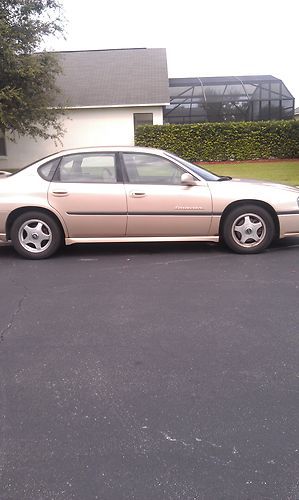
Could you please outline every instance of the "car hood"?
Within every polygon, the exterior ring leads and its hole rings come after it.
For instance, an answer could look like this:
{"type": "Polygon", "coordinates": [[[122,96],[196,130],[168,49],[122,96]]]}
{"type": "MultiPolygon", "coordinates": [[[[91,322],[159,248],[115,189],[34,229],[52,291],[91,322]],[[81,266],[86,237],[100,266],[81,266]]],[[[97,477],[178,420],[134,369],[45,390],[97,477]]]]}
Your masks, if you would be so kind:
{"type": "Polygon", "coordinates": [[[264,187],[276,189],[289,191],[292,192],[299,192],[299,187],[297,186],[293,186],[276,183],[273,183],[269,181],[263,181],[251,179],[244,179],[234,178],[227,182],[240,185],[258,187],[264,187]]]}

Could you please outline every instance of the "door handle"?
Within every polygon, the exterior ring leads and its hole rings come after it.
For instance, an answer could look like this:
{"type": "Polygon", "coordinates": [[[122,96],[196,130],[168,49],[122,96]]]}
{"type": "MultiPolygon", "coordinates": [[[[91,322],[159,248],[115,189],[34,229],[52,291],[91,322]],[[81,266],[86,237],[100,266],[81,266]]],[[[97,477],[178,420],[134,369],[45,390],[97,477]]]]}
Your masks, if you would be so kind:
{"type": "Polygon", "coordinates": [[[146,193],[144,192],[131,192],[130,195],[132,197],[142,197],[146,196],[146,193]]]}
{"type": "Polygon", "coordinates": [[[66,191],[54,191],[51,193],[55,196],[67,196],[69,193],[66,191]]]}

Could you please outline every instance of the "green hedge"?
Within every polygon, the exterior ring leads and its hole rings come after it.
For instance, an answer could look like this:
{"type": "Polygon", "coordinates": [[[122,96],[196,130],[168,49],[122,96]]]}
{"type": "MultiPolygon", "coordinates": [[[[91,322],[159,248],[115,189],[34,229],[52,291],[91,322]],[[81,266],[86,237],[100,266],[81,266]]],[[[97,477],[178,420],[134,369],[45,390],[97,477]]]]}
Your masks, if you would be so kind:
{"type": "Polygon", "coordinates": [[[135,145],[153,147],[170,151],[190,161],[218,161],[281,158],[299,158],[299,121],[289,120],[284,121],[239,122],[219,123],[202,123],[179,125],[168,125],[142,126],[137,128],[135,139],[135,145]]]}

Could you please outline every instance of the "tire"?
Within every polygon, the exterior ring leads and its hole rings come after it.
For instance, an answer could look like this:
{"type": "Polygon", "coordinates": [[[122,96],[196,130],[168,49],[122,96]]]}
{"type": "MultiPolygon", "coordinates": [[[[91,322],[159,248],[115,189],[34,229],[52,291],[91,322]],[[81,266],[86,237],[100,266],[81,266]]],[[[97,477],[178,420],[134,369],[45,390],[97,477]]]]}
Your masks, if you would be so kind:
{"type": "Polygon", "coordinates": [[[57,222],[50,215],[37,211],[29,211],[19,216],[14,222],[11,229],[11,238],[14,249],[22,256],[29,259],[44,259],[49,257],[55,253],[58,250],[62,243],[62,232],[57,222]]]}
{"type": "Polygon", "coordinates": [[[234,208],[225,218],[222,230],[222,238],[225,244],[232,250],[237,253],[244,254],[253,254],[261,252],[267,248],[271,243],[275,235],[275,227],[273,219],[269,212],[265,209],[259,206],[252,204],[248,204],[234,208]]]}

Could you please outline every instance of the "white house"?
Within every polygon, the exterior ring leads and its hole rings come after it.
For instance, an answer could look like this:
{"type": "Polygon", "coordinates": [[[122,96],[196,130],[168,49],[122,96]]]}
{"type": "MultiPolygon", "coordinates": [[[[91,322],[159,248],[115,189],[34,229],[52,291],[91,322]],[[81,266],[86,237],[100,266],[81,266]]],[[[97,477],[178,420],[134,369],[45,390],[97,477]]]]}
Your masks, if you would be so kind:
{"type": "Polygon", "coordinates": [[[56,144],[50,140],[35,140],[25,136],[18,139],[15,143],[0,137],[0,171],[9,168],[19,168],[56,151],[69,148],[91,146],[134,145],[134,128],[139,124],[147,123],[152,124],[163,124],[163,106],[169,103],[169,88],[166,53],[165,49],[154,48],[150,49],[135,49],[103,50],[64,52],[56,53],[63,71],[58,78],[58,85],[61,90],[67,112],[63,119],[66,132],[62,140],[62,144],[56,144]]]}

